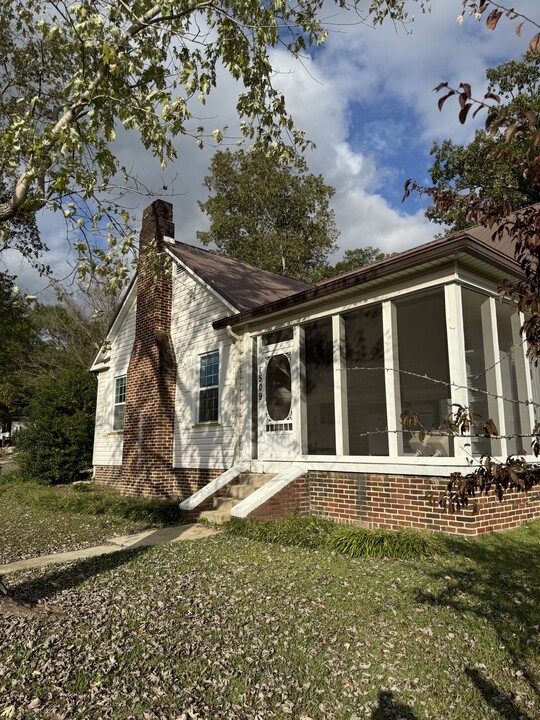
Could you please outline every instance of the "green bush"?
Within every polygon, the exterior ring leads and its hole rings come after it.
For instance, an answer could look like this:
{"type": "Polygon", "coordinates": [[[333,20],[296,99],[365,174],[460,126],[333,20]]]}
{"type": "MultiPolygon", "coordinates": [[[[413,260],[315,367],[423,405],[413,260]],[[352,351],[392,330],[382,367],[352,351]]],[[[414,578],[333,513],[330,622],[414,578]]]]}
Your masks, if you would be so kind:
{"type": "Polygon", "coordinates": [[[313,549],[327,546],[328,537],[334,526],[333,522],[322,518],[311,516],[303,517],[293,515],[277,520],[242,520],[232,519],[226,522],[223,526],[227,533],[241,536],[256,540],[313,549]]]}
{"type": "Polygon", "coordinates": [[[406,529],[393,531],[385,530],[368,530],[354,526],[345,526],[326,519],[312,516],[304,517],[294,515],[278,520],[231,520],[225,523],[223,527],[227,533],[260,541],[298,546],[311,549],[317,548],[328,549],[353,558],[363,557],[412,559],[424,557],[430,557],[445,551],[445,539],[437,534],[406,529]]]}
{"type": "Polygon", "coordinates": [[[18,460],[21,476],[26,480],[33,480],[46,485],[65,483],[81,478],[91,464],[94,428],[96,393],[96,385],[94,377],[86,370],[79,368],[67,368],[58,378],[42,380],[31,401],[29,419],[25,428],[16,435],[16,446],[18,450],[18,460]]]}
{"type": "Polygon", "coordinates": [[[359,557],[413,559],[424,557],[431,557],[444,551],[444,540],[441,535],[407,529],[393,530],[368,530],[353,526],[342,526],[336,525],[333,532],[329,538],[329,547],[341,554],[354,558],[359,557]]]}

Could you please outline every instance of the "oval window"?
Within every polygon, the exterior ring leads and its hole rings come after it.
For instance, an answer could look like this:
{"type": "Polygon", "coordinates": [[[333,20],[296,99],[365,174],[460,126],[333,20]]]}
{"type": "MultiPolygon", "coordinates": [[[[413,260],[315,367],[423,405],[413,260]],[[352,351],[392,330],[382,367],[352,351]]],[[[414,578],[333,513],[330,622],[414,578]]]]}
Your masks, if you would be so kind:
{"type": "Polygon", "coordinates": [[[291,407],[291,368],[289,358],[285,353],[271,357],[268,363],[266,373],[266,395],[267,411],[270,418],[274,421],[278,421],[285,420],[289,415],[291,407]]]}

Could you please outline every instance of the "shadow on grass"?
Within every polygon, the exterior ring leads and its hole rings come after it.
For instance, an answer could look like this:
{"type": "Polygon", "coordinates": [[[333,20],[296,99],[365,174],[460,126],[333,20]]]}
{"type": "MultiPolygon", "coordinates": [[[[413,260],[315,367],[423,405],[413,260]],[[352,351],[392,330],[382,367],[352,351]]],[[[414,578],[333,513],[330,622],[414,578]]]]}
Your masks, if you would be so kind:
{"type": "Polygon", "coordinates": [[[380,691],[378,698],[378,705],[374,710],[371,716],[371,720],[417,720],[417,716],[413,712],[409,706],[394,700],[393,693],[389,691],[380,691]]]}
{"type": "MultiPolygon", "coordinates": [[[[453,538],[448,541],[450,551],[454,559],[454,568],[447,565],[426,572],[442,588],[437,591],[416,590],[416,597],[418,602],[451,608],[460,614],[473,614],[490,624],[512,659],[513,665],[521,670],[522,676],[540,700],[540,689],[536,675],[539,661],[538,642],[540,615],[540,552],[540,523],[536,522],[509,533],[494,533],[474,540],[453,538]]],[[[498,697],[503,699],[507,697],[475,670],[468,669],[467,674],[486,699],[498,697]]],[[[517,709],[503,704],[491,705],[505,718],[519,718],[520,714],[517,709]]],[[[521,717],[528,718],[522,711],[521,717]]]]}
{"type": "Polygon", "coordinates": [[[499,713],[500,716],[508,720],[533,720],[530,716],[525,714],[516,704],[512,696],[501,692],[495,684],[488,680],[476,669],[466,668],[465,672],[469,678],[483,696],[489,706],[499,713]]]}
{"type": "Polygon", "coordinates": [[[19,584],[9,583],[9,593],[15,600],[33,603],[51,598],[64,590],[71,589],[104,572],[116,569],[132,561],[148,551],[150,547],[142,546],[137,548],[86,559],[52,570],[37,578],[21,582],[19,584]]]}

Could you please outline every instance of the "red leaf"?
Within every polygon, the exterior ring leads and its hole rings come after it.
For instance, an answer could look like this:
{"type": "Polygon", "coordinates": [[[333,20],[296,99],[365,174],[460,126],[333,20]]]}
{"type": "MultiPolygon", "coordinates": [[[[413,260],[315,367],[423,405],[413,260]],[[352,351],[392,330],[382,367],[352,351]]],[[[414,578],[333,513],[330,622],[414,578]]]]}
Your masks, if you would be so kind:
{"type": "Polygon", "coordinates": [[[444,104],[448,98],[455,94],[455,90],[451,90],[449,93],[438,100],[438,107],[439,111],[441,111],[444,104]]]}
{"type": "Polygon", "coordinates": [[[500,97],[496,94],[492,92],[488,92],[484,97],[485,100],[491,99],[498,103],[500,103],[500,97]]]}
{"type": "Polygon", "coordinates": [[[436,92],[438,92],[443,88],[448,87],[448,82],[443,82],[434,88],[435,93],[436,92]]]}
{"type": "Polygon", "coordinates": [[[529,44],[529,49],[533,52],[539,52],[540,50],[540,33],[537,33],[531,40],[529,44]]]}
{"type": "Polygon", "coordinates": [[[503,13],[503,12],[494,8],[488,16],[486,22],[487,27],[491,30],[495,30],[499,20],[503,13]]]}
{"type": "Polygon", "coordinates": [[[525,22],[522,22],[518,24],[515,29],[515,32],[517,36],[521,36],[521,30],[524,23],[525,22]]]}
{"type": "Polygon", "coordinates": [[[464,124],[466,120],[468,114],[472,106],[471,102],[467,104],[463,106],[459,114],[459,120],[461,124],[464,124]]]}
{"type": "Polygon", "coordinates": [[[459,87],[463,89],[463,92],[465,96],[469,99],[471,98],[471,87],[469,83],[460,83],[459,87]]]}

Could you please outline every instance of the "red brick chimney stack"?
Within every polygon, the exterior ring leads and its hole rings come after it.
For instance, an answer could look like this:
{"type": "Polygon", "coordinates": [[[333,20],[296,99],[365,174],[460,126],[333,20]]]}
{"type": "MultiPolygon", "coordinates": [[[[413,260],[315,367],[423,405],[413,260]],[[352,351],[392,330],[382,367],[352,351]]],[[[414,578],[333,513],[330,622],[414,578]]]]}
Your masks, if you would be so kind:
{"type": "Polygon", "coordinates": [[[164,251],[166,244],[163,236],[174,237],[172,204],[157,199],[144,211],[140,237],[135,340],[127,374],[126,403],[123,446],[122,490],[130,495],[163,496],[169,494],[173,455],[174,411],[176,380],[176,359],[170,336],[172,295],[171,259],[164,251]]]}

